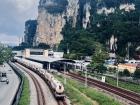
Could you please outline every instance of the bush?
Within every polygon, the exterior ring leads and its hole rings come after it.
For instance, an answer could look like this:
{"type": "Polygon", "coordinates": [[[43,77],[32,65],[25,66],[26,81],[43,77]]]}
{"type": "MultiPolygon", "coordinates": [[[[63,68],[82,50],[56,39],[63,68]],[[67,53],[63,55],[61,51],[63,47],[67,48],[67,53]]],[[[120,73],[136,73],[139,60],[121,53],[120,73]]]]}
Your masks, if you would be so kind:
{"type": "Polygon", "coordinates": [[[130,77],[130,71],[129,73],[128,69],[124,69],[123,74],[123,75],[128,77],[129,75],[130,77]]]}
{"type": "Polygon", "coordinates": [[[119,76],[123,76],[123,72],[121,71],[119,71],[119,76]]]}
{"type": "Polygon", "coordinates": [[[134,78],[139,79],[140,79],[140,68],[139,69],[138,67],[134,73],[134,78]]]}
{"type": "Polygon", "coordinates": [[[103,64],[99,64],[96,68],[98,73],[103,73],[101,74],[106,73],[107,70],[107,66],[106,68],[103,64]]]}

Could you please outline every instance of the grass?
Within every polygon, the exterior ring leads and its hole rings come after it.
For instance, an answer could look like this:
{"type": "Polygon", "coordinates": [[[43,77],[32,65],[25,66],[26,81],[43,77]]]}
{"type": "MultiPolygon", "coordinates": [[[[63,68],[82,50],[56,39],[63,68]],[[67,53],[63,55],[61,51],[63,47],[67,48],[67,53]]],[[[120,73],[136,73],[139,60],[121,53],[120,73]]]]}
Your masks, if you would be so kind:
{"type": "MultiPolygon", "coordinates": [[[[140,85],[126,82],[120,81],[119,82],[119,87],[129,90],[133,91],[137,93],[140,93],[140,85]]],[[[116,86],[116,80],[112,79],[114,78],[106,77],[106,79],[107,83],[112,84],[110,85],[116,86]]]]}
{"type": "Polygon", "coordinates": [[[24,77],[23,79],[24,83],[23,84],[23,88],[20,100],[19,99],[19,104],[17,105],[29,105],[30,103],[30,95],[29,82],[27,78],[28,77],[24,77]]]}
{"type": "MultiPolygon", "coordinates": [[[[70,99],[73,105],[121,105],[121,104],[112,98],[108,96],[103,93],[100,92],[93,88],[89,87],[85,88],[85,86],[81,83],[72,79],[68,79],[67,77],[67,84],[65,86],[66,93],[70,99]]],[[[63,78],[61,76],[57,77],[59,76],[55,77],[57,78],[62,82],[63,82],[63,78]]]]}
{"type": "MultiPolygon", "coordinates": [[[[118,82],[119,84],[118,83],[119,87],[135,92],[138,93],[140,93],[140,85],[138,84],[131,83],[118,80],[120,81],[118,82]]],[[[116,86],[117,82],[116,84],[116,79],[114,79],[110,77],[107,77],[106,75],[106,82],[114,86],[116,86]]],[[[88,74],[88,75],[99,78],[101,79],[101,75],[93,74],[89,73],[91,74],[88,74]]],[[[84,77],[84,74],[80,74],[83,75],[84,77]]]]}

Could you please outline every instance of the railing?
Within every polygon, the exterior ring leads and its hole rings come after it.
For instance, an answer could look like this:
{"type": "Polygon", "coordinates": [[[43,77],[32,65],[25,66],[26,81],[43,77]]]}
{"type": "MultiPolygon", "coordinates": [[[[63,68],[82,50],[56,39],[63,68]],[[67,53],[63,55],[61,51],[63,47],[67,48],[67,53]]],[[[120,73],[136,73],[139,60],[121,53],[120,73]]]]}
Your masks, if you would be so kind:
{"type": "Polygon", "coordinates": [[[23,73],[20,71],[19,71],[17,67],[10,62],[8,63],[10,66],[15,72],[18,76],[20,80],[20,84],[19,85],[16,93],[12,102],[11,101],[11,105],[18,105],[21,95],[23,88],[24,78],[23,80],[24,76],[23,73]]]}

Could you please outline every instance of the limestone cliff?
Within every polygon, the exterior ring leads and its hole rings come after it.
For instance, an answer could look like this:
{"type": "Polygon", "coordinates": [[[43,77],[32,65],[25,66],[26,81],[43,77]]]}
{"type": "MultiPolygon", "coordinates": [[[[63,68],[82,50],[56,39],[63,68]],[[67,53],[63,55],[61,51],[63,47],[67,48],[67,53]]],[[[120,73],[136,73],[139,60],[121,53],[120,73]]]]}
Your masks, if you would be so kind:
{"type": "MultiPolygon", "coordinates": [[[[45,43],[51,46],[52,48],[54,45],[58,45],[63,38],[63,34],[62,36],[61,32],[66,22],[66,20],[72,22],[72,26],[75,27],[77,22],[77,18],[80,8],[79,0],[40,0],[39,6],[38,9],[38,16],[37,23],[38,21],[37,31],[36,35],[34,39],[34,44],[37,45],[40,43],[45,43]]],[[[89,23],[90,12],[90,3],[86,2],[84,7],[83,10],[85,13],[85,17],[83,17],[83,27],[86,28],[88,23],[89,23]]]]}
{"type": "MultiPolygon", "coordinates": [[[[131,1],[127,3],[121,0],[79,0],[40,0],[38,8],[38,16],[37,23],[38,23],[35,37],[34,38],[34,45],[38,45],[40,43],[44,43],[49,45],[52,47],[59,44],[63,39],[62,30],[67,22],[70,22],[72,26],[73,27],[77,27],[77,25],[85,29],[87,29],[90,24],[91,19],[94,20],[94,14],[96,13],[100,15],[103,14],[108,15],[113,13],[117,10],[115,9],[118,8],[123,11],[129,12],[135,10],[135,5],[131,1]],[[92,10],[92,14],[91,12],[92,10]],[[92,19],[91,17],[92,15],[92,19]]],[[[100,25],[98,22],[97,26],[100,27],[100,25]]],[[[112,36],[108,39],[108,40],[112,39],[112,36]]]]}

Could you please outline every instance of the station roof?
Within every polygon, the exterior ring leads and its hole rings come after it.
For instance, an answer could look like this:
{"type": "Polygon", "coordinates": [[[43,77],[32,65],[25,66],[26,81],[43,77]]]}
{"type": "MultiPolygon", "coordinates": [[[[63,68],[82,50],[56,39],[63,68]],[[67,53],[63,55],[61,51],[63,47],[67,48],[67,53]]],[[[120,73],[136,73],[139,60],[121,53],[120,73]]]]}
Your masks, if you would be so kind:
{"type": "Polygon", "coordinates": [[[42,62],[46,62],[50,63],[59,61],[68,62],[75,63],[75,61],[73,60],[71,60],[63,58],[59,58],[55,57],[56,58],[52,57],[45,57],[42,55],[31,55],[31,56],[26,59],[28,59],[37,61],[42,62]]]}

